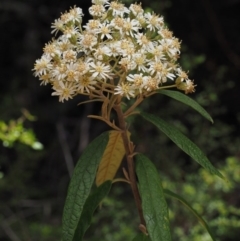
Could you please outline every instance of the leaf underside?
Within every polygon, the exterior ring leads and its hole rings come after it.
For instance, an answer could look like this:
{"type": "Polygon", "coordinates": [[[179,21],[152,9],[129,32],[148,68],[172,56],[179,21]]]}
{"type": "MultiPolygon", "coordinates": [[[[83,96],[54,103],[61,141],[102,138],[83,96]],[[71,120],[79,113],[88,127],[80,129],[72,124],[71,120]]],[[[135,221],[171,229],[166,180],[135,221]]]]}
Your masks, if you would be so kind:
{"type": "MultiPolygon", "coordinates": [[[[116,131],[114,130],[109,132],[109,140],[107,146],[105,150],[102,158],[100,162],[96,176],[96,185],[98,186],[107,180],[113,180],[120,165],[125,154],[125,151],[122,136],[120,131],[116,131]]],[[[128,131],[128,136],[129,138],[130,134],[128,131]]]]}

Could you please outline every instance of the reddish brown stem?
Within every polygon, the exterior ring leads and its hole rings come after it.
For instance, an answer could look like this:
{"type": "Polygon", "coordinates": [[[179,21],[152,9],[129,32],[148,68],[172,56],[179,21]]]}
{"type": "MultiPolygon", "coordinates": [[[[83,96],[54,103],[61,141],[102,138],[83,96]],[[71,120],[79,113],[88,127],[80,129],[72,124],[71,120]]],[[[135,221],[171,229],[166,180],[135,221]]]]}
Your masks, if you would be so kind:
{"type": "Polygon", "coordinates": [[[133,194],[140,218],[141,224],[145,225],[145,220],[144,220],[142,208],[140,195],[138,190],[136,178],[135,171],[133,156],[134,147],[132,142],[130,142],[127,133],[126,123],[125,122],[123,113],[120,104],[121,100],[120,98],[114,107],[114,108],[117,114],[119,123],[119,126],[122,131],[122,135],[124,146],[125,148],[127,161],[129,176],[130,183],[133,194]]]}

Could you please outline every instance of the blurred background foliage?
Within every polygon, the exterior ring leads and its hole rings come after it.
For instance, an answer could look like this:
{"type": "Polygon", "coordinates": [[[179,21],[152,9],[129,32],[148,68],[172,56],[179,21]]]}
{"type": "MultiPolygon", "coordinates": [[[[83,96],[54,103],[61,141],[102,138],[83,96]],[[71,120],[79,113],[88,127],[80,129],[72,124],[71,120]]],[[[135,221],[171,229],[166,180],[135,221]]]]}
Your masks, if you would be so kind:
{"type": "MultiPolygon", "coordinates": [[[[0,167],[0,241],[48,241],[61,240],[61,216],[70,176],[79,156],[88,143],[108,127],[98,121],[87,119],[88,113],[99,113],[99,104],[76,105],[85,98],[80,96],[61,105],[55,97],[51,97],[50,86],[40,87],[39,82],[32,74],[33,62],[41,56],[43,45],[51,39],[50,25],[60,14],[75,4],[83,9],[86,22],[89,17],[87,10],[92,1],[61,0],[57,2],[52,0],[34,0],[30,1],[18,0],[0,0],[0,27],[1,31],[0,44],[1,77],[0,86],[0,167]]],[[[137,145],[137,150],[146,154],[157,165],[165,187],[183,196],[205,219],[213,230],[218,241],[235,241],[239,239],[240,231],[240,137],[240,97],[239,92],[240,44],[240,34],[238,30],[240,0],[219,1],[163,0],[142,0],[142,6],[147,9],[163,15],[168,26],[182,42],[181,64],[197,85],[197,92],[191,96],[213,116],[214,124],[209,123],[191,109],[165,96],[157,95],[151,97],[140,106],[142,110],[155,113],[176,126],[202,149],[213,163],[226,177],[225,182],[203,170],[164,136],[138,116],[132,117],[129,122],[133,140],[137,145]]],[[[93,218],[93,224],[87,232],[85,239],[91,241],[103,240],[120,241],[131,240],[138,231],[138,218],[130,189],[126,184],[115,183],[111,192],[93,218]]],[[[182,204],[175,200],[167,199],[169,203],[173,240],[190,241],[207,241],[211,239],[197,220],[182,204]]],[[[134,1],[124,0],[128,4],[134,1]]],[[[121,169],[117,175],[122,176],[121,169]]]]}

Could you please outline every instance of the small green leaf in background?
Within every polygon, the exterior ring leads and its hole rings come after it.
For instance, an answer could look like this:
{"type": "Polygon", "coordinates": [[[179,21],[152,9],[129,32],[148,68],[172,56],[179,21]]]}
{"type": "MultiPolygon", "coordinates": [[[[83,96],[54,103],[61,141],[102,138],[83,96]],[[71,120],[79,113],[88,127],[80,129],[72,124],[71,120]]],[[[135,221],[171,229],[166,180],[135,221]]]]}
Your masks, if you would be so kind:
{"type": "Polygon", "coordinates": [[[195,101],[184,94],[178,91],[164,90],[159,90],[158,93],[168,96],[191,107],[198,112],[204,117],[208,120],[213,123],[213,120],[206,110],[195,101]]]}
{"type": "Polygon", "coordinates": [[[4,147],[13,147],[13,145],[17,142],[19,142],[23,144],[31,147],[35,150],[41,150],[43,149],[43,145],[39,142],[38,142],[34,132],[30,129],[26,129],[24,126],[24,121],[21,116],[19,119],[15,120],[10,120],[8,124],[3,121],[0,120],[0,141],[2,141],[4,147]]]}
{"type": "Polygon", "coordinates": [[[139,188],[140,194],[142,201],[142,205],[144,218],[146,223],[147,231],[152,241],[171,241],[171,237],[169,224],[168,207],[165,198],[159,174],[155,167],[149,159],[142,154],[138,154],[136,157],[136,171],[139,182],[139,188]]]}
{"type": "Polygon", "coordinates": [[[73,241],[82,241],[84,234],[89,227],[91,223],[91,221],[93,214],[97,207],[99,205],[109,192],[111,187],[112,182],[110,181],[106,181],[94,190],[94,191],[87,199],[84,205],[82,213],[77,227],[76,231],[74,235],[73,241]]]}
{"type": "Polygon", "coordinates": [[[141,116],[145,119],[152,123],[160,130],[165,134],[181,149],[207,170],[211,173],[216,175],[220,177],[220,178],[224,178],[222,174],[213,166],[206,156],[200,149],[199,147],[195,145],[195,144],[179,131],[176,127],[153,115],[141,112],[141,116]]]}
{"type": "Polygon", "coordinates": [[[145,235],[146,234],[140,233],[131,241],[151,241],[150,237],[145,235]]]}
{"type": "Polygon", "coordinates": [[[213,241],[215,241],[215,239],[213,233],[212,234],[211,230],[207,224],[204,220],[191,206],[186,200],[177,194],[167,189],[164,189],[164,194],[168,196],[172,197],[178,200],[182,203],[197,217],[199,221],[208,232],[211,237],[213,241]]]}
{"type": "Polygon", "coordinates": [[[62,241],[72,241],[76,229],[81,215],[83,210],[84,205],[89,195],[92,185],[93,184],[98,166],[108,142],[109,133],[105,132],[98,137],[89,144],[82,154],[74,170],[73,175],[71,179],[65,204],[63,214],[63,224],[62,228],[63,232],[63,236],[62,241]]]}

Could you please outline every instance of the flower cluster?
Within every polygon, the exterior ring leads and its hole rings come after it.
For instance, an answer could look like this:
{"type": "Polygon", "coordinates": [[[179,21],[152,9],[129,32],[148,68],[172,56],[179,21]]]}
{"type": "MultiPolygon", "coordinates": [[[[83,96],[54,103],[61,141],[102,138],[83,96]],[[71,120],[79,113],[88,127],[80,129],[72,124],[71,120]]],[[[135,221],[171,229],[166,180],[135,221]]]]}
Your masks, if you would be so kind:
{"type": "Polygon", "coordinates": [[[135,98],[139,95],[147,96],[165,85],[168,80],[172,81],[176,79],[174,86],[188,93],[194,92],[194,85],[187,75],[177,63],[180,53],[180,42],[165,25],[163,18],[153,13],[144,12],[140,4],[131,4],[129,8],[117,1],[99,0],[92,0],[92,6],[88,9],[94,19],[88,21],[86,25],[82,26],[82,20],[83,14],[81,8],[74,7],[64,14],[52,24],[52,33],[60,36],[45,45],[42,57],[35,62],[34,69],[34,75],[40,79],[42,84],[51,84],[54,91],[51,95],[57,95],[62,102],[79,94],[87,95],[93,98],[105,93],[112,95],[119,95],[129,98],[135,98]]]}

